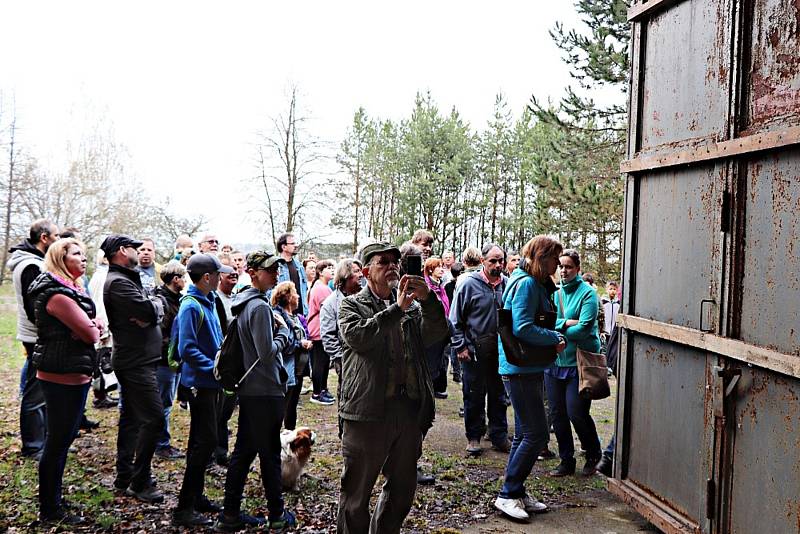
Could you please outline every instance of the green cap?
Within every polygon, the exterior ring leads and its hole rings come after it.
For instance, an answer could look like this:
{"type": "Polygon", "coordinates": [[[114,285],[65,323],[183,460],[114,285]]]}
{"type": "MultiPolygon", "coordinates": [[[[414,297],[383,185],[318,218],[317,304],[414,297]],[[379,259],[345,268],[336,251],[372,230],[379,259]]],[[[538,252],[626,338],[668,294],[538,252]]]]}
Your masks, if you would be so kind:
{"type": "Polygon", "coordinates": [[[255,269],[266,269],[279,262],[283,261],[281,257],[265,251],[256,251],[248,254],[246,260],[247,267],[255,269]]]}
{"type": "Polygon", "coordinates": [[[359,260],[365,268],[374,254],[389,252],[394,253],[398,261],[401,256],[399,248],[392,244],[387,242],[377,242],[366,245],[362,248],[359,254],[359,260]]]}

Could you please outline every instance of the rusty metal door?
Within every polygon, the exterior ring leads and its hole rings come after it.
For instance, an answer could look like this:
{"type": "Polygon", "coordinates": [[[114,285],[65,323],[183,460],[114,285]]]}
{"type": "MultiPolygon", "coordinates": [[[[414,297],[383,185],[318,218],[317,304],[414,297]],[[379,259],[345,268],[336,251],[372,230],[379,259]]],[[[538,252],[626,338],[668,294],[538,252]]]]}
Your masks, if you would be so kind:
{"type": "Polygon", "coordinates": [[[800,0],[651,0],[632,5],[631,75],[628,156],[621,169],[627,174],[623,277],[622,349],[614,476],[608,487],[666,532],[800,532],[800,0]]]}

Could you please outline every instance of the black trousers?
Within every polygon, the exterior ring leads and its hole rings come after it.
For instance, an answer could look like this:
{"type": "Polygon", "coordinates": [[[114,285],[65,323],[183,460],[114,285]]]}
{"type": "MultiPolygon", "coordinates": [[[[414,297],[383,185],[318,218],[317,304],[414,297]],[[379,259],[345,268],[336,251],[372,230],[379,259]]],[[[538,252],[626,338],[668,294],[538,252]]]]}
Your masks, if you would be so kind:
{"type": "Polygon", "coordinates": [[[313,341],[313,346],[311,354],[311,375],[314,394],[318,394],[327,389],[327,384],[330,366],[330,358],[325,351],[321,340],[313,341]]]}
{"type": "Polygon", "coordinates": [[[284,507],[281,479],[281,453],[280,432],[284,415],[284,398],[265,396],[239,396],[239,422],[236,440],[228,468],[225,486],[224,513],[228,516],[236,516],[240,511],[243,491],[251,465],[257,454],[259,458],[261,477],[266,496],[270,520],[277,520],[283,515],[284,507]]]}
{"type": "Polygon", "coordinates": [[[293,430],[296,428],[297,418],[297,407],[299,403],[300,394],[302,387],[302,377],[296,377],[296,385],[288,387],[286,395],[286,404],[284,420],[284,427],[288,430],[293,430]]]}
{"type": "Polygon", "coordinates": [[[151,461],[158,441],[164,430],[163,407],[156,375],[156,362],[150,365],[114,371],[120,386],[121,398],[117,445],[116,474],[115,486],[122,488],[130,485],[133,490],[140,491],[151,484],[151,461]]]}
{"type": "Polygon", "coordinates": [[[217,456],[227,455],[229,444],[229,434],[228,423],[238,403],[238,397],[236,394],[232,395],[228,395],[221,389],[219,389],[217,400],[218,419],[217,432],[217,444],[215,452],[217,456]]]}
{"type": "Polygon", "coordinates": [[[177,509],[182,510],[192,508],[197,500],[203,493],[206,468],[218,442],[217,436],[218,414],[218,389],[204,388],[197,388],[195,394],[189,397],[190,413],[190,428],[184,477],[179,496],[177,509]]]}

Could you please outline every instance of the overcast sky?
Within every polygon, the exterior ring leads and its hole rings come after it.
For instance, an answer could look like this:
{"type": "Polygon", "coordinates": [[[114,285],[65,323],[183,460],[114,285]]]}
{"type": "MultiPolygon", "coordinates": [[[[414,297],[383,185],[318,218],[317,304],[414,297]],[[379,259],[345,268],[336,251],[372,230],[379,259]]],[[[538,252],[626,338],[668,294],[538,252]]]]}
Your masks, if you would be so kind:
{"type": "Polygon", "coordinates": [[[572,1],[528,2],[407,1],[401,2],[170,2],[36,2],[28,0],[4,0],[0,5],[0,88],[6,96],[15,95],[21,142],[48,165],[57,166],[67,140],[78,141],[80,130],[100,116],[113,123],[116,140],[128,147],[133,172],[152,196],[171,195],[176,212],[185,213],[204,212],[223,241],[264,241],[264,231],[244,217],[244,202],[252,193],[241,180],[254,174],[252,162],[255,132],[269,128],[269,118],[284,110],[288,83],[296,83],[301,91],[300,106],[314,119],[310,128],[321,138],[338,146],[359,105],[371,116],[398,120],[410,116],[415,94],[428,89],[443,112],[454,106],[475,129],[481,130],[492,113],[495,95],[503,90],[516,117],[532,96],[558,99],[571,79],[547,31],[559,20],[572,27],[578,24],[572,1]]]}

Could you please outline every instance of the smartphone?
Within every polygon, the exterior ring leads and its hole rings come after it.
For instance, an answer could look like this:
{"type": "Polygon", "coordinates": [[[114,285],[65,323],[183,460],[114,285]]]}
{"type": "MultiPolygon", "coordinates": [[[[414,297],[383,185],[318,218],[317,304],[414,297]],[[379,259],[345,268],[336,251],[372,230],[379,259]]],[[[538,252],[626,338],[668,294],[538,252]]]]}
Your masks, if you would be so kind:
{"type": "Polygon", "coordinates": [[[420,255],[408,255],[406,257],[407,273],[405,274],[416,276],[422,276],[422,259],[420,255]]]}

